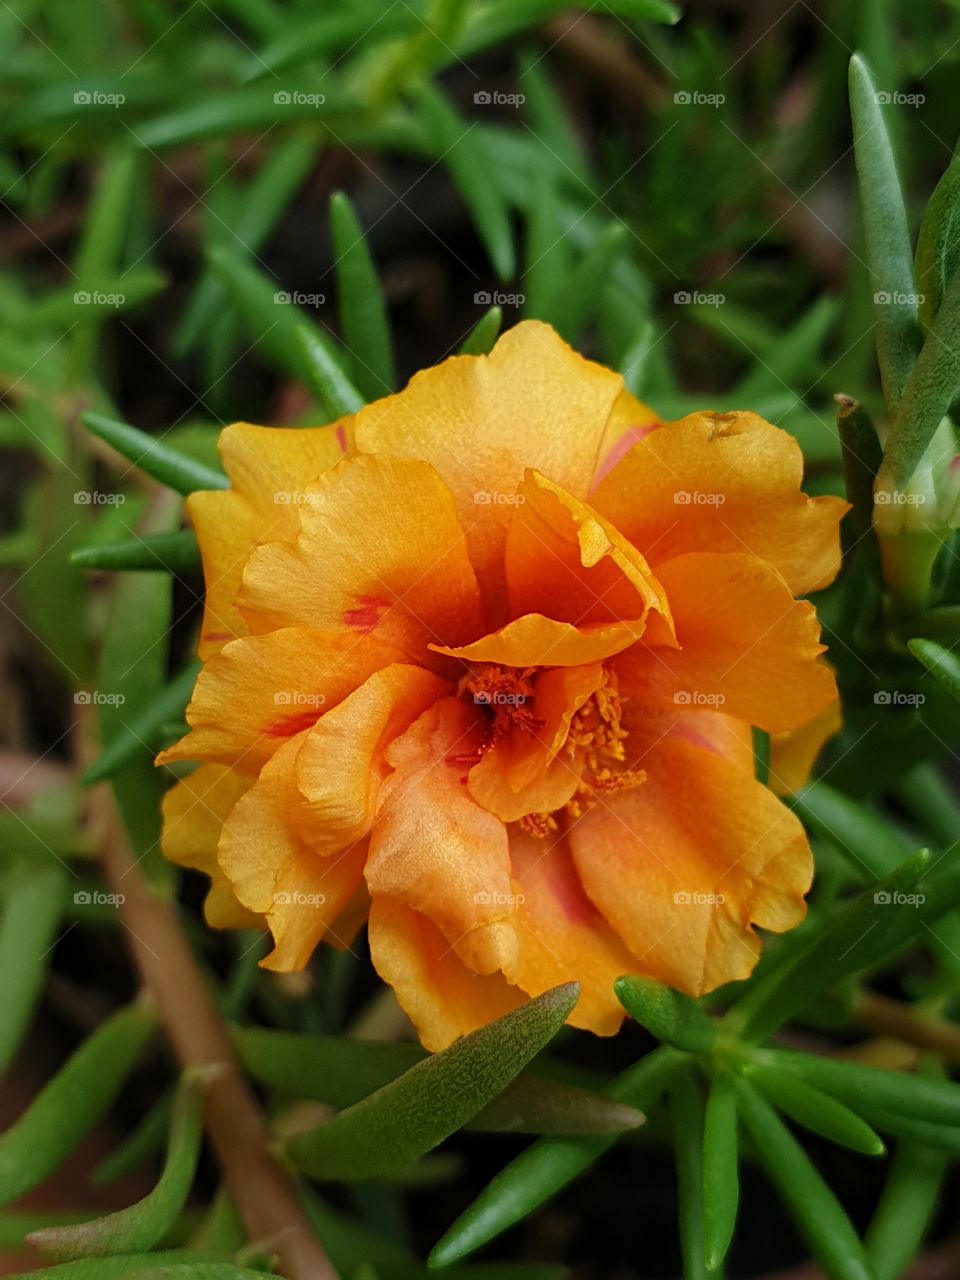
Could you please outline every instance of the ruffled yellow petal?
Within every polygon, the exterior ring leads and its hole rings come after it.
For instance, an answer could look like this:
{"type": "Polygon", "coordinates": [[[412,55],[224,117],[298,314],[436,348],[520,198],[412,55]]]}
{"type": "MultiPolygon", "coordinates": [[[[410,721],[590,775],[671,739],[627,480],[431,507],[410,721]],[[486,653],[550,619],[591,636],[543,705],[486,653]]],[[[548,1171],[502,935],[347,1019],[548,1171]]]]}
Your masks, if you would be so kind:
{"type": "Polygon", "coordinates": [[[596,663],[624,650],[644,634],[644,621],[626,621],[609,624],[587,625],[580,627],[536,614],[529,614],[514,620],[498,630],[471,643],[458,647],[430,645],[436,652],[474,663],[489,663],[522,668],[538,666],[574,666],[596,663]]]}
{"type": "Polygon", "coordinates": [[[825,745],[841,728],[843,721],[838,697],[813,719],[791,731],[771,736],[770,745],[769,786],[777,795],[790,795],[801,789],[808,782],[818,756],[825,745]]]}
{"type": "Polygon", "coordinates": [[[781,932],[798,924],[805,914],[804,896],[812,879],[812,856],[800,821],[764,786],[726,756],[664,732],[661,722],[654,720],[645,734],[638,725],[629,742],[636,762],[648,774],[644,784],[599,802],[570,828],[569,839],[577,868],[587,894],[637,958],[637,971],[697,997],[727,982],[750,975],[760,951],[753,925],[781,932]]]}
{"type": "Polygon", "coordinates": [[[269,544],[253,552],[244,572],[239,606],[252,631],[258,633],[289,626],[373,636],[404,651],[412,661],[428,660],[427,641],[460,644],[481,629],[479,591],[451,496],[432,466],[422,462],[367,456],[348,459],[323,476],[309,491],[309,502],[301,508],[301,528],[295,542],[269,544]]]}
{"type": "Polygon", "coordinates": [[[768,563],[748,554],[717,554],[706,552],[681,555],[657,567],[673,611],[679,649],[650,647],[641,642],[613,662],[623,693],[641,705],[668,703],[682,709],[710,706],[777,734],[802,724],[829,706],[837,696],[832,671],[817,659],[822,650],[818,620],[811,604],[795,600],[781,577],[768,563]]]}
{"type": "Polygon", "coordinates": [[[487,732],[476,709],[460,699],[446,698],[436,703],[387,749],[386,759],[395,771],[383,784],[372,833],[365,879],[372,898],[388,896],[433,919],[458,955],[475,972],[490,973],[507,967],[516,957],[508,840],[505,825],[473,800],[464,784],[470,764],[478,757],[487,732]]]}
{"type": "Polygon", "coordinates": [[[219,928],[264,928],[263,917],[248,910],[238,901],[220,867],[217,858],[217,847],[225,819],[234,806],[254,782],[253,776],[218,764],[204,764],[172,787],[164,797],[162,806],[163,824],[161,847],[164,856],[181,866],[201,871],[212,879],[205,903],[205,917],[211,926],[219,928]]]}
{"type": "Polygon", "coordinates": [[[356,443],[362,451],[430,461],[453,493],[479,579],[493,600],[502,596],[504,543],[514,495],[527,467],[537,468],[577,497],[587,496],[610,413],[623,385],[620,376],[580,357],[547,325],[528,320],[505,332],[488,356],[452,358],[415,376],[401,393],[366,406],[356,417],[356,443]]]}
{"type": "Polygon", "coordinates": [[[505,559],[511,614],[537,613],[578,625],[616,622],[624,619],[643,624],[652,610],[660,625],[654,629],[661,643],[670,641],[672,633],[669,604],[665,592],[638,551],[620,533],[589,506],[537,472],[528,471],[517,493],[522,500],[509,526],[505,559]]]}
{"type": "Polygon", "coordinates": [[[319,720],[375,672],[401,658],[400,651],[369,636],[325,633],[299,628],[285,628],[271,633],[233,640],[205,663],[185,715],[191,732],[157,757],[160,765],[178,760],[209,760],[234,765],[257,773],[283,742],[319,720]]]}
{"type": "Polygon", "coordinates": [[[797,595],[829,585],[840,568],[839,521],[848,504],[834,497],[808,498],[800,489],[804,459],[795,438],[751,413],[697,413],[649,433],[628,452],[596,489],[590,502],[644,554],[658,573],[661,561],[691,551],[750,552],[772,563],[797,595]]]}
{"type": "Polygon", "coordinates": [[[349,444],[350,419],[326,427],[297,429],[271,428],[238,423],[224,429],[219,440],[220,453],[232,487],[224,491],[201,491],[188,496],[186,507],[198,539],[204,567],[205,605],[199,647],[201,659],[213,654],[230,639],[247,633],[248,628],[235,604],[245,562],[254,547],[268,541],[294,538],[299,528],[299,500],[306,489],[320,475],[342,458],[349,444]]]}
{"type": "Polygon", "coordinates": [[[297,782],[303,802],[295,818],[313,850],[323,856],[334,854],[370,833],[380,787],[391,768],[384,755],[390,743],[402,734],[432,703],[450,692],[450,685],[432,673],[413,666],[394,664],[372,675],[359,689],[322,717],[305,737],[297,762],[297,782]]]}
{"type": "Polygon", "coordinates": [[[264,768],[258,780],[228,814],[218,845],[218,860],[239,901],[250,910],[264,917],[274,937],[275,949],[262,963],[264,967],[284,972],[303,969],[321,938],[335,929],[338,918],[349,908],[361,887],[366,849],[362,842],[330,858],[319,857],[298,834],[293,818],[302,802],[296,783],[296,758],[308,730],[284,743],[264,768]]]}
{"type": "Polygon", "coordinates": [[[506,1014],[525,1001],[525,994],[509,984],[500,974],[481,975],[469,970],[434,923],[395,899],[386,897],[372,900],[368,931],[371,958],[379,976],[393,988],[398,1001],[415,1027],[423,1046],[433,1053],[447,1047],[452,1041],[506,1014]]]}
{"type": "Polygon", "coordinates": [[[513,827],[510,842],[515,890],[518,902],[515,919],[519,942],[518,960],[507,975],[532,997],[558,984],[576,980],[581,984],[581,996],[570,1018],[571,1024],[601,1035],[612,1035],[619,1029],[625,1013],[612,991],[616,977],[636,971],[639,964],[584,892],[565,840],[539,839],[513,827]]]}

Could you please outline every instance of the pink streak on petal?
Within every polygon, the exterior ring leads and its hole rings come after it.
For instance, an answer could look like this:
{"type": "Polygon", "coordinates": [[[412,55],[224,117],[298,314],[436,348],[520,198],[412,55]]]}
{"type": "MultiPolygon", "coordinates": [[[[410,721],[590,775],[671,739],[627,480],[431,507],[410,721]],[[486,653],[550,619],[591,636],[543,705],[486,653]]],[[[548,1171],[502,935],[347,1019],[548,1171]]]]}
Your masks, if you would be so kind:
{"type": "Polygon", "coordinates": [[[343,452],[347,452],[347,441],[345,428],[343,424],[339,424],[336,428],[336,437],[340,447],[343,452]]]}
{"type": "Polygon", "coordinates": [[[639,426],[632,426],[628,428],[599,464],[593,483],[591,493],[595,490],[601,482],[629,451],[633,446],[641,441],[662,425],[658,422],[639,426]]]}
{"type": "Polygon", "coordinates": [[[383,614],[389,607],[389,603],[384,600],[369,596],[359,596],[358,601],[358,607],[344,612],[342,619],[345,625],[364,634],[368,634],[376,628],[380,621],[383,614]]]}

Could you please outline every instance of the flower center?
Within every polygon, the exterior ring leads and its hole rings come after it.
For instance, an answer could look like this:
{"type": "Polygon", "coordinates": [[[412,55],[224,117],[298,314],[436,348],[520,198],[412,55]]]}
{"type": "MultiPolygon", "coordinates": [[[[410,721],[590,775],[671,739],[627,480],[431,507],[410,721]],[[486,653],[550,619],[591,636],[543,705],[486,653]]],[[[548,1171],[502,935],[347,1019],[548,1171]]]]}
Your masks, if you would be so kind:
{"type": "MultiPolygon", "coordinates": [[[[628,731],[622,723],[623,703],[614,673],[605,668],[602,682],[571,718],[567,735],[560,752],[579,776],[580,782],[570,799],[559,810],[527,814],[519,824],[534,835],[544,836],[557,829],[560,815],[576,820],[603,796],[640,785],[646,778],[645,770],[625,768],[628,731]]],[[[508,736],[521,734],[539,737],[547,720],[536,712],[536,687],[541,668],[520,669],[489,665],[472,669],[459,681],[460,696],[470,696],[491,721],[490,735],[480,755],[508,736]]]]}

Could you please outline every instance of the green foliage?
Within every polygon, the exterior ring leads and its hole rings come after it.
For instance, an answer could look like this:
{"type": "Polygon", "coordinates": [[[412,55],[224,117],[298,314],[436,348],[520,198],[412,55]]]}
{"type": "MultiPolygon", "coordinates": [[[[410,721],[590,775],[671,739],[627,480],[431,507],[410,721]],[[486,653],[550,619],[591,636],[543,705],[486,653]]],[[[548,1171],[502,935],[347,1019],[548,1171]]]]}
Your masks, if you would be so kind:
{"type": "MultiPolygon", "coordinates": [[[[804,42],[762,39],[745,52],[709,14],[680,12],[665,0],[624,0],[574,11],[554,0],[442,0],[398,6],[233,0],[193,7],[152,0],[98,7],[16,0],[1,8],[0,171],[14,244],[0,287],[0,446],[12,472],[0,561],[17,574],[16,605],[33,647],[30,688],[84,701],[98,701],[100,754],[0,816],[0,1072],[14,1068],[49,977],[80,937],[103,948],[126,984],[125,935],[89,864],[103,837],[76,785],[110,781],[141,868],[167,898],[178,884],[158,855],[159,801],[168,781],[151,760],[179,723],[193,685],[199,551],[174,495],[228,487],[213,446],[224,420],[324,422],[352,414],[446,352],[487,353],[518,307],[612,367],[663,418],[705,407],[755,410],[793,434],[804,457],[809,492],[847,494],[846,565],[837,587],[816,598],[843,697],[845,727],[790,805],[813,839],[818,869],[806,924],[785,939],[768,939],[755,977],[696,1001],[639,976],[620,977],[615,990],[633,1025],[583,1058],[574,1032],[558,1034],[576,994],[560,987],[434,1056],[409,1043],[360,1039],[351,1022],[363,987],[352,951],[317,958],[314,994],[257,969],[258,936],[244,933],[233,951],[199,926],[187,894],[182,924],[232,1031],[244,1073],[263,1091],[272,1139],[299,1176],[343,1181],[344,1213],[297,1178],[315,1232],[344,1280],[424,1280],[422,1186],[462,1178],[442,1207],[473,1201],[436,1244],[429,1263],[457,1280],[555,1280],[556,1265],[461,1262],[536,1212],[623,1142],[622,1167],[642,1170],[649,1149],[666,1146],[676,1167],[683,1276],[722,1274],[731,1244],[757,1222],[740,1189],[742,1159],[758,1161],[829,1280],[896,1280],[923,1247],[960,1145],[960,1086],[948,1077],[957,1018],[960,876],[954,868],[960,813],[938,766],[960,747],[960,583],[955,502],[930,442],[939,431],[954,453],[960,426],[960,171],[940,140],[954,135],[959,15],[893,1],[872,8],[839,0],[804,28],[804,42]],[[912,1072],[844,1060],[878,973],[935,1046],[912,1072]],[[893,1148],[878,1206],[862,1239],[807,1153],[807,1132],[864,1157],[893,1148]],[[891,569],[903,544],[878,535],[876,490],[930,483],[918,508],[936,560],[922,594],[906,600],[891,569]],[[843,81],[847,71],[863,245],[831,214],[852,178],[843,81]],[[482,1186],[499,1132],[535,1139],[482,1186]],[[930,100],[919,123],[893,97],[918,82],[930,100]],[[824,1052],[783,1049],[786,1029],[817,1033],[824,1052]],[[492,110],[490,87],[502,81],[526,100],[492,110]],[[866,348],[872,307],[880,384],[866,348]]],[[[14,1246],[28,1236],[64,1263],[40,1273],[69,1280],[130,1276],[238,1280],[279,1271],[247,1232],[225,1182],[194,1181],[201,1140],[201,1091],[157,1057],[136,1077],[138,1110],[115,1108],[125,1132],[93,1175],[102,1185],[150,1165],[147,1197],[91,1223],[26,1211],[5,1214],[0,1234],[14,1246]]],[[[143,1060],[158,1017],[140,1002],[110,1015],[79,1046],[0,1140],[0,1199],[7,1204],[51,1174],[109,1112],[143,1060]]],[[[56,760],[95,726],[79,709],[42,737],[56,760]]],[[[776,782],[777,738],[754,734],[757,779],[776,782]]]]}
{"type": "Polygon", "coordinates": [[[317,1129],[293,1137],[286,1151],[297,1167],[319,1179],[389,1177],[403,1169],[469,1121],[506,1086],[560,1029],[579,997],[579,987],[574,983],[553,989],[423,1061],[317,1129]]]}

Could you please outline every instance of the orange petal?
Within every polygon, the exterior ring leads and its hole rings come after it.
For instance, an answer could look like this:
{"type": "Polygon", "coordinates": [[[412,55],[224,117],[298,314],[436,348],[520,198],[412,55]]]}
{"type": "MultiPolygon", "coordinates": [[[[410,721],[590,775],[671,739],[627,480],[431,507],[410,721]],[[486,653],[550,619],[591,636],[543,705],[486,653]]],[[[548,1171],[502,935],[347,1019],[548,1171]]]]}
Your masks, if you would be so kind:
{"type": "Polygon", "coordinates": [[[801,789],[808,782],[816,760],[827,741],[839,731],[842,725],[840,699],[835,699],[825,710],[808,722],[789,732],[772,736],[770,742],[769,786],[777,795],[790,795],[801,789]]]}
{"type": "Polygon", "coordinates": [[[293,540],[299,528],[298,499],[313,481],[342,457],[348,444],[349,419],[321,428],[266,428],[238,422],[222,430],[218,447],[233,488],[225,491],[201,491],[190,495],[186,505],[201,548],[205,582],[205,606],[199,646],[200,658],[206,658],[233,637],[247,634],[248,628],[234,603],[241,585],[243,567],[253,548],[266,541],[293,540]]]}
{"type": "Polygon", "coordinates": [[[339,916],[350,907],[361,886],[366,849],[362,842],[332,858],[320,858],[298,834],[294,817],[302,801],[296,783],[296,758],[308,730],[284,743],[265,766],[258,780],[232,809],[224,825],[218,848],[219,862],[240,902],[253,911],[264,916],[275,940],[275,949],[262,963],[265,968],[286,972],[303,969],[320,940],[335,927],[339,916]]]}
{"type": "Polygon", "coordinates": [[[612,526],[587,505],[538,472],[528,471],[518,491],[522,499],[509,526],[506,551],[506,568],[511,614],[539,613],[578,625],[616,622],[629,619],[642,624],[651,610],[660,615],[659,642],[668,642],[671,636],[670,611],[665,593],[640,553],[612,526]]]}
{"type": "Polygon", "coordinates": [[[694,996],[751,973],[761,947],[752,924],[780,932],[796,925],[805,915],[803,896],[812,881],[812,857],[803,828],[796,817],[768,789],[718,752],[692,745],[654,725],[646,739],[639,730],[629,745],[648,774],[643,785],[601,801],[570,827],[569,842],[586,892],[638,959],[637,970],[694,996]]]}
{"type": "Polygon", "coordinates": [[[417,667],[395,664],[373,674],[362,686],[319,720],[306,736],[297,763],[298,786],[304,802],[297,816],[302,832],[318,855],[331,855],[367,835],[371,827],[380,786],[391,769],[384,754],[389,744],[434,702],[450,692],[450,685],[434,674],[417,667]]]}
{"type": "Polygon", "coordinates": [[[330,711],[376,671],[398,660],[400,652],[371,637],[344,633],[332,634],[297,628],[286,628],[263,635],[239,638],[208,659],[200,673],[186,716],[191,731],[179,742],[159,755],[156,762],[202,759],[237,765],[257,773],[280,745],[330,711]]]}
{"type": "Polygon", "coordinates": [[[485,592],[491,586],[495,595],[502,592],[502,559],[511,499],[527,467],[536,467],[579,498],[587,496],[608,418],[623,384],[620,376],[577,355],[549,326],[529,320],[505,332],[488,356],[451,358],[436,367],[417,374],[399,395],[380,400],[362,410],[356,420],[357,445],[365,452],[426,459],[434,465],[455,496],[459,516],[467,535],[472,559],[485,592]]]}
{"type": "Polygon", "coordinates": [[[459,643],[482,628],[478,588],[450,493],[428,463],[370,456],[349,458],[319,479],[301,510],[301,529],[295,543],[274,543],[257,549],[246,566],[239,605],[252,630],[259,633],[290,625],[374,635],[377,639],[395,645],[419,662],[428,640],[459,643]]]}
{"type": "Polygon", "coordinates": [[[574,715],[600,686],[603,680],[603,667],[595,666],[552,668],[538,674],[534,684],[533,712],[540,724],[534,731],[518,726],[494,743],[470,772],[468,785],[471,794],[478,803],[505,821],[515,821],[530,813],[549,813],[564,806],[580,784],[580,769],[561,752],[574,715]]]}
{"type": "Polygon", "coordinates": [[[365,878],[372,897],[389,896],[430,917],[437,924],[461,959],[477,972],[489,973],[503,968],[515,958],[516,940],[510,919],[513,909],[508,840],[504,823],[475,803],[464,784],[470,760],[477,758],[488,730],[475,708],[456,698],[446,698],[430,707],[386,752],[386,760],[396,770],[383,784],[371,838],[365,878]]]}
{"type": "Polygon", "coordinates": [[[774,733],[800,726],[825,708],[837,697],[831,669],[817,659],[822,650],[816,613],[810,603],[795,601],[780,575],[767,563],[751,555],[702,553],[685,554],[658,566],[658,574],[670,600],[680,649],[656,648],[640,643],[613,662],[624,694],[641,703],[674,703],[679,709],[708,705],[774,733]]]}
{"type": "Polygon", "coordinates": [[[795,595],[826,587],[840,569],[839,520],[849,507],[835,497],[810,498],[801,492],[803,456],[794,438],[751,413],[697,413],[653,431],[633,447],[592,494],[592,505],[626,535],[658,570],[660,562],[688,551],[748,551],[771,562],[784,576],[795,595]]]}
{"type": "Polygon", "coordinates": [[[472,972],[458,957],[438,928],[426,917],[391,898],[375,898],[371,905],[368,932],[371,959],[379,975],[392,987],[400,1005],[415,1026],[423,1046],[433,1053],[447,1047],[452,1041],[508,1013],[525,1001],[523,993],[508,984],[501,974],[482,975],[472,972]]]}
{"type": "Polygon", "coordinates": [[[557,666],[575,666],[595,663],[622,651],[632,644],[644,633],[644,623],[626,621],[603,625],[599,624],[579,627],[536,614],[529,614],[518,618],[496,631],[462,647],[429,646],[434,651],[470,662],[483,662],[523,668],[542,665],[557,666]]]}
{"type": "Polygon", "coordinates": [[[539,839],[516,828],[511,828],[510,848],[518,905],[515,918],[519,939],[519,957],[508,976],[533,997],[556,985],[575,980],[581,984],[581,996],[569,1022],[603,1036],[616,1033],[625,1014],[612,989],[616,977],[636,971],[639,963],[585,894],[565,839],[539,839]]]}
{"type": "Polygon", "coordinates": [[[164,796],[162,805],[163,825],[161,848],[165,857],[181,866],[201,871],[212,879],[205,903],[205,916],[210,926],[218,928],[263,928],[263,919],[242,906],[233,893],[217,861],[217,846],[225,819],[234,806],[254,782],[253,776],[216,764],[204,764],[174,785],[164,796]]]}

